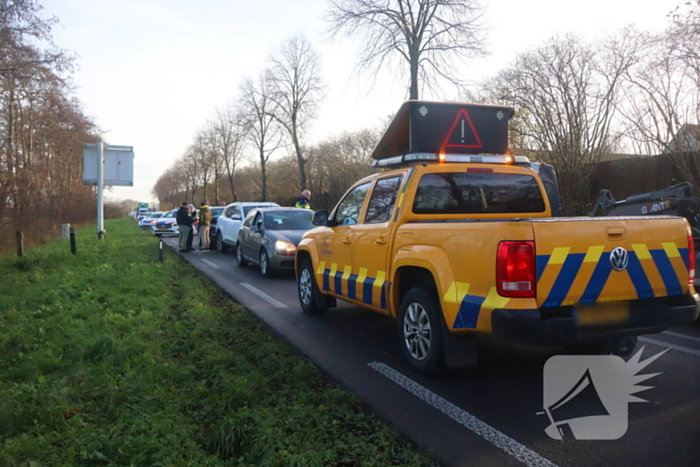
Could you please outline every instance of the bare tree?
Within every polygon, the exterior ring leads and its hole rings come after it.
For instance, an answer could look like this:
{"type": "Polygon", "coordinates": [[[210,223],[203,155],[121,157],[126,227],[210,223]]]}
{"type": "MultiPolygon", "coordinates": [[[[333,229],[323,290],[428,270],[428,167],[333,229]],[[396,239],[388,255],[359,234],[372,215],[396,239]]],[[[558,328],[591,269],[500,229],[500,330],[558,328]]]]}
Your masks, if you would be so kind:
{"type": "Polygon", "coordinates": [[[271,55],[270,79],[272,87],[270,98],[275,104],[275,111],[274,115],[289,135],[295,151],[299,174],[299,189],[307,188],[305,168],[305,160],[302,150],[301,138],[310,120],[315,117],[315,112],[322,94],[322,81],[320,75],[320,59],[318,54],[311,44],[301,35],[292,36],[286,40],[279,51],[271,55]]]}
{"type": "MultiPolygon", "coordinates": [[[[215,149],[219,155],[228,180],[231,196],[233,201],[237,201],[237,192],[234,181],[235,179],[235,174],[244,153],[246,134],[245,124],[241,115],[236,109],[237,104],[232,101],[222,109],[216,110],[212,126],[212,133],[215,149]]],[[[219,202],[217,193],[217,205],[219,202]]]]}
{"type": "Polygon", "coordinates": [[[587,44],[572,36],[550,40],[546,45],[518,56],[514,64],[500,73],[487,86],[492,95],[499,101],[515,107],[518,123],[512,129],[519,132],[518,140],[545,161],[554,165],[558,172],[564,212],[568,214],[580,214],[585,212],[591,180],[602,154],[609,150],[611,142],[611,127],[623,74],[636,59],[635,42],[626,40],[623,34],[622,39],[611,39],[603,44],[587,44]]]}
{"type": "Polygon", "coordinates": [[[257,151],[257,157],[260,163],[261,173],[261,201],[267,201],[267,180],[266,165],[273,152],[282,146],[282,135],[281,128],[277,120],[273,116],[275,112],[275,104],[270,98],[272,91],[271,81],[269,77],[269,71],[264,71],[255,81],[248,79],[241,84],[242,100],[242,109],[241,113],[245,127],[247,138],[253,145],[257,151]]]}
{"type": "Polygon", "coordinates": [[[397,60],[409,68],[409,99],[418,99],[421,85],[433,87],[437,79],[444,78],[455,84],[461,83],[455,63],[462,59],[468,59],[485,55],[484,46],[485,30],[482,24],[483,9],[478,0],[331,0],[332,8],[327,18],[331,23],[330,31],[333,36],[341,34],[355,38],[363,44],[358,67],[379,71],[384,68],[385,63],[392,64],[397,60]]]}
{"type": "Polygon", "coordinates": [[[45,19],[40,16],[41,7],[35,0],[0,0],[0,249],[5,235],[20,229],[29,237],[48,233],[60,222],[80,222],[89,219],[94,193],[92,188],[84,186],[82,182],[82,143],[98,141],[96,126],[83,115],[80,105],[70,94],[69,78],[73,61],[68,53],[56,49],[52,42],[51,29],[56,22],[53,18],[45,19]]]}
{"type": "Polygon", "coordinates": [[[654,35],[637,33],[638,38],[644,45],[644,52],[640,61],[626,73],[625,99],[620,108],[626,128],[625,135],[634,147],[650,155],[662,153],[669,154],[671,161],[687,181],[700,188],[700,89],[700,5],[697,1],[689,5],[689,11],[681,17],[676,12],[672,26],[663,33],[654,35]]]}

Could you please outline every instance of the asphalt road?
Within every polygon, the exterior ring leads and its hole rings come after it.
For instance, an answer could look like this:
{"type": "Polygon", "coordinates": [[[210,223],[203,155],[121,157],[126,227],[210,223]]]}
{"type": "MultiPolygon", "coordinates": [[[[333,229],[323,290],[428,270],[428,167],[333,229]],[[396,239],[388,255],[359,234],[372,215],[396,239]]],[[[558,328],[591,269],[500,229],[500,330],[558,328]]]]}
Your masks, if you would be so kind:
{"type": "MultiPolygon", "coordinates": [[[[364,401],[369,408],[415,443],[429,450],[444,466],[514,466],[523,464],[537,466],[700,466],[700,325],[696,324],[641,338],[639,348],[644,347],[641,361],[667,350],[637,374],[659,374],[640,384],[651,388],[634,395],[649,402],[627,403],[629,425],[621,438],[612,440],[551,439],[544,431],[550,423],[547,415],[543,414],[544,368],[548,358],[563,352],[559,349],[523,346],[484,338],[479,341],[479,367],[455,371],[436,377],[427,377],[413,371],[403,359],[398,344],[396,321],[341,301],[338,307],[320,316],[304,315],[298,304],[295,279],[292,273],[264,280],[256,266],[237,268],[234,254],[196,251],[182,256],[345,387],[364,401]]],[[[572,409],[578,414],[566,418],[598,414],[601,402],[584,390],[560,411],[572,409]]],[[[615,413],[615,421],[624,425],[625,413],[615,413]]],[[[175,239],[166,239],[166,245],[175,246],[175,239]]],[[[598,391],[606,382],[597,380],[598,391]]]]}

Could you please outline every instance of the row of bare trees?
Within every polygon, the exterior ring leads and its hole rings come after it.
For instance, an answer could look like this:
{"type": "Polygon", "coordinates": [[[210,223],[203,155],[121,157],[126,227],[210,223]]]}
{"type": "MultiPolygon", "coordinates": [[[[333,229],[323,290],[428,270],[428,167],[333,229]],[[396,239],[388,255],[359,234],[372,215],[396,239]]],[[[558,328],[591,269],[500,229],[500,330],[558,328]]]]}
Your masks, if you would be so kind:
{"type": "MultiPolygon", "coordinates": [[[[510,105],[517,110],[511,124],[512,149],[556,166],[565,214],[583,214],[590,203],[590,187],[600,161],[613,153],[668,154],[688,181],[700,187],[700,39],[700,0],[693,0],[670,14],[668,29],[655,35],[629,27],[600,40],[586,40],[570,35],[552,38],[542,45],[519,55],[513,63],[476,88],[460,87],[467,100],[510,105]]],[[[322,166],[321,159],[332,160],[336,171],[355,170],[355,160],[342,151],[343,160],[333,160],[339,139],[334,138],[313,147],[303,144],[304,132],[322,96],[317,53],[302,37],[293,37],[269,58],[269,67],[255,79],[246,80],[240,87],[239,105],[229,112],[230,122],[235,122],[236,159],[227,166],[228,195],[224,199],[236,199],[244,193],[247,199],[279,199],[278,189],[267,185],[284,181],[286,194],[307,187],[318,193],[330,193],[337,185],[323,185],[329,177],[317,179],[313,168],[322,166]],[[245,168],[247,184],[235,175],[246,153],[257,161],[256,168],[245,168]],[[291,155],[271,164],[270,157],[281,149],[291,155]],[[290,177],[292,155],[299,177],[290,177]],[[270,170],[283,170],[282,176],[270,170]]],[[[358,69],[376,71],[389,63],[408,76],[408,97],[417,99],[422,88],[439,92],[441,81],[462,85],[452,61],[483,55],[482,7],[477,0],[333,0],[329,17],[331,34],[363,39],[358,69]]],[[[154,187],[155,196],[193,195],[196,190],[209,184],[203,160],[190,155],[205,152],[197,142],[189,152],[154,187]]],[[[346,136],[355,144],[375,131],[346,136]]],[[[345,188],[351,180],[340,179],[338,186],[345,188]]],[[[202,132],[207,133],[215,123],[209,122],[202,132]]],[[[218,183],[214,182],[218,202],[218,183]]]]}
{"type": "Polygon", "coordinates": [[[196,194],[206,199],[211,198],[217,205],[226,200],[238,200],[242,192],[238,187],[236,174],[245,157],[255,162],[259,173],[259,191],[253,195],[248,193],[244,199],[270,200],[268,168],[272,155],[291,150],[296,162],[292,178],[289,172],[285,178],[296,181],[290,192],[295,193],[310,186],[307,179],[309,155],[305,153],[304,140],[309,124],[313,119],[323,93],[319,55],[304,35],[295,35],[288,38],[279,49],[269,55],[267,67],[258,75],[244,80],[239,87],[239,95],[222,108],[216,110],[213,117],[199,130],[187,151],[162,175],[153,188],[153,194],[161,200],[193,199],[196,194]],[[222,195],[221,182],[226,184],[226,195],[222,195]]]}
{"type": "Polygon", "coordinates": [[[40,16],[41,8],[35,0],[0,0],[0,248],[20,229],[30,236],[36,232],[48,232],[62,222],[77,222],[86,220],[89,212],[94,212],[94,192],[82,184],[82,143],[97,141],[96,130],[93,124],[83,113],[78,102],[72,96],[68,80],[73,62],[69,54],[56,48],[52,43],[51,28],[55,23],[55,19],[45,19],[40,16]]]}
{"type": "Polygon", "coordinates": [[[600,161],[614,153],[629,153],[642,155],[669,154],[681,174],[696,187],[700,187],[700,6],[700,0],[672,14],[670,26],[663,33],[653,34],[629,28],[603,40],[588,41],[572,36],[552,39],[545,44],[518,56],[512,65],[501,71],[470,97],[484,101],[512,105],[517,110],[511,125],[512,147],[514,151],[533,155],[536,159],[553,164],[558,172],[564,212],[568,214],[584,214],[590,206],[590,187],[600,161]]]}

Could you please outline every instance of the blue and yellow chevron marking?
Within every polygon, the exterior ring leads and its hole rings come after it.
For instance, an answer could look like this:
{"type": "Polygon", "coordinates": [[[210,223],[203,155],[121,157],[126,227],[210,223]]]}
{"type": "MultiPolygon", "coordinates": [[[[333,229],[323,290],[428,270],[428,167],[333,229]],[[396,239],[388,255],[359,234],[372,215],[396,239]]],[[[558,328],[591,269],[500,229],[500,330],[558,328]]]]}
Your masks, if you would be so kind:
{"type": "Polygon", "coordinates": [[[502,297],[497,292],[496,287],[491,287],[486,297],[468,294],[471,284],[458,282],[453,282],[443,297],[443,302],[450,303],[460,303],[459,310],[453,324],[453,329],[476,328],[480,316],[483,311],[496,309],[505,307],[511,299],[502,297]]]}
{"type": "Polygon", "coordinates": [[[351,266],[343,266],[342,269],[336,263],[332,263],[330,268],[326,268],[325,262],[322,262],[316,272],[323,275],[322,290],[326,292],[332,292],[340,296],[345,296],[350,299],[355,300],[359,300],[357,293],[360,287],[362,298],[362,302],[372,306],[377,306],[382,309],[388,309],[387,298],[390,284],[386,279],[386,271],[377,271],[376,277],[369,277],[367,268],[360,268],[358,274],[353,274],[351,266]],[[332,283],[333,289],[330,288],[332,283]]]}
{"type": "MultiPolygon", "coordinates": [[[[537,255],[537,270],[538,284],[552,284],[549,294],[541,306],[550,307],[571,305],[576,302],[589,303],[597,301],[602,293],[613,271],[610,261],[610,252],[604,252],[604,246],[590,246],[586,253],[570,253],[570,247],[556,247],[550,255],[537,255]]],[[[616,281],[629,281],[636,294],[636,297],[616,297],[617,300],[651,298],[662,295],[679,295],[684,292],[679,276],[683,264],[688,270],[687,248],[678,248],[675,243],[663,243],[662,248],[650,250],[646,244],[634,244],[628,254],[629,262],[624,275],[616,275],[616,281]]]]}

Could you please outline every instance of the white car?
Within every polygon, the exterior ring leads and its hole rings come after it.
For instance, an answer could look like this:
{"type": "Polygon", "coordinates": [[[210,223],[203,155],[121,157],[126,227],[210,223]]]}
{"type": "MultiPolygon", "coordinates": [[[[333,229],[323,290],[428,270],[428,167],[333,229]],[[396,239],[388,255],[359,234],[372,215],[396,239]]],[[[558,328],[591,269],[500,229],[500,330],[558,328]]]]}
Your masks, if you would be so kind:
{"type": "Polygon", "coordinates": [[[162,212],[154,212],[149,214],[149,216],[145,218],[140,220],[138,225],[142,229],[146,230],[151,228],[155,223],[159,219],[166,213],[162,212]]]}
{"type": "Polygon", "coordinates": [[[223,213],[217,220],[216,247],[218,251],[225,252],[231,249],[235,249],[239,231],[244,219],[252,209],[260,207],[279,207],[278,203],[270,202],[235,202],[226,206],[223,213]]]}
{"type": "Polygon", "coordinates": [[[152,232],[158,237],[165,236],[179,236],[179,229],[176,220],[177,209],[165,213],[161,218],[155,220],[157,221],[151,225],[152,232]]]}

